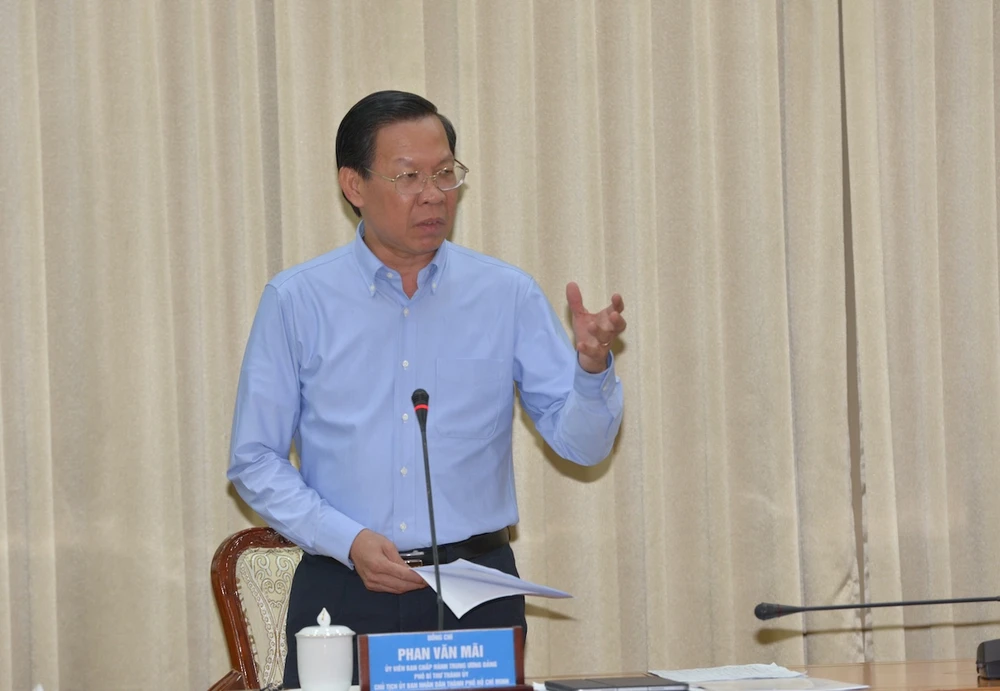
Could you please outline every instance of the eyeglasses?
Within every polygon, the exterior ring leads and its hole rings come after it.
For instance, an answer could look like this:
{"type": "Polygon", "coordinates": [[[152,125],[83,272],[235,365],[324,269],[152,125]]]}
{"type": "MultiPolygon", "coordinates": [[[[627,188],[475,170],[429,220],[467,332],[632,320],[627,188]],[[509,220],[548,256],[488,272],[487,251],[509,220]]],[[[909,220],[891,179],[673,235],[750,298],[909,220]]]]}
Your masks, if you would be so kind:
{"type": "Polygon", "coordinates": [[[443,168],[432,175],[426,176],[418,172],[404,172],[392,178],[383,175],[369,168],[364,168],[369,172],[393,184],[397,193],[404,196],[420,194],[425,188],[428,181],[432,182],[437,188],[443,192],[451,191],[461,186],[464,182],[469,169],[456,159],[453,166],[443,168]]]}

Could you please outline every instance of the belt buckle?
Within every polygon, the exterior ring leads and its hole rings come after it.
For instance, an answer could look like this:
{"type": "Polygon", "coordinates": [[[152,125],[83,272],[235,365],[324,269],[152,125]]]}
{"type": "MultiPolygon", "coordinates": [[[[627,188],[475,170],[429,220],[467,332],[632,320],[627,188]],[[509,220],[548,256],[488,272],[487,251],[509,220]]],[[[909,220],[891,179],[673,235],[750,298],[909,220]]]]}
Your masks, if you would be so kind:
{"type": "Polygon", "coordinates": [[[424,565],[424,553],[420,549],[405,553],[400,553],[400,556],[406,565],[412,568],[419,567],[424,565]]]}

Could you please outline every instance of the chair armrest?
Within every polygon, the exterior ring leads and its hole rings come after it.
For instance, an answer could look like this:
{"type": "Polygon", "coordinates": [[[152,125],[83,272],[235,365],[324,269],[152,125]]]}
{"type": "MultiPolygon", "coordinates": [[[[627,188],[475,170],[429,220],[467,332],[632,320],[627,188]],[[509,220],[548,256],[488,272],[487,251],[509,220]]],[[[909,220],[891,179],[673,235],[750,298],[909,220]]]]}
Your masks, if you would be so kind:
{"type": "Polygon", "coordinates": [[[210,687],[209,691],[235,691],[248,689],[241,673],[235,670],[230,670],[227,674],[217,681],[210,687]]]}

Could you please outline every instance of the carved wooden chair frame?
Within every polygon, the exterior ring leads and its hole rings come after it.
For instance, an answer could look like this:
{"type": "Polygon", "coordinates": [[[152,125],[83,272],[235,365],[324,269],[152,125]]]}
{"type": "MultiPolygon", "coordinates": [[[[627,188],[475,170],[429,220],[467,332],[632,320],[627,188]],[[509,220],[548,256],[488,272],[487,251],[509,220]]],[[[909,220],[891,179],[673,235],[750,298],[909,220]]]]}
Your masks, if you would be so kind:
{"type": "Polygon", "coordinates": [[[253,527],[238,532],[223,541],[215,553],[211,567],[211,579],[216,602],[222,621],[231,663],[232,669],[211,687],[210,691],[230,691],[238,689],[257,689],[259,685],[253,649],[237,589],[237,567],[240,556],[249,549],[287,548],[296,546],[269,527],[253,527]]]}

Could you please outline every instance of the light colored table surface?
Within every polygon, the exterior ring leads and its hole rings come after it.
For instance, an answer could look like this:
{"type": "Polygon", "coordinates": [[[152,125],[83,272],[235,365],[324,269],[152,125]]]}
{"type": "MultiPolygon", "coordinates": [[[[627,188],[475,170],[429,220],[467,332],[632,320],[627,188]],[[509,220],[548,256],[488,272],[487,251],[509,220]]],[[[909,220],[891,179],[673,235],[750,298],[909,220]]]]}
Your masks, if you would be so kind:
{"type": "Polygon", "coordinates": [[[985,686],[1000,687],[1000,680],[987,681],[978,679],[975,659],[955,660],[859,663],[849,664],[813,665],[792,668],[805,672],[811,677],[832,679],[845,682],[865,684],[871,687],[872,691],[952,691],[981,688],[985,686]]]}

